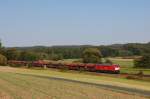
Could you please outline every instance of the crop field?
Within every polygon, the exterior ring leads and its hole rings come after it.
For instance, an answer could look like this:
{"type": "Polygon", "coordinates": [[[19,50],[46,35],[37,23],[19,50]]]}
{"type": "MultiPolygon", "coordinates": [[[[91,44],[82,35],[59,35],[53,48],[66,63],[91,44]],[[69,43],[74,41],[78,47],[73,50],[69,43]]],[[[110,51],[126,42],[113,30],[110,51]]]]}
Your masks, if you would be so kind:
{"type": "Polygon", "coordinates": [[[122,86],[131,87],[137,87],[137,86],[142,89],[149,90],[150,90],[150,84],[147,82],[143,82],[130,80],[114,78],[108,77],[87,75],[83,74],[62,72],[58,71],[46,70],[37,70],[20,68],[4,67],[0,67],[0,99],[148,99],[150,98],[142,97],[139,95],[129,94],[107,89],[93,85],[86,84],[62,80],[47,78],[50,77],[55,77],[60,78],[71,79],[73,80],[87,82],[100,84],[101,83],[117,85],[122,86]],[[134,84],[134,85],[131,84],[135,83],[134,84]]]}

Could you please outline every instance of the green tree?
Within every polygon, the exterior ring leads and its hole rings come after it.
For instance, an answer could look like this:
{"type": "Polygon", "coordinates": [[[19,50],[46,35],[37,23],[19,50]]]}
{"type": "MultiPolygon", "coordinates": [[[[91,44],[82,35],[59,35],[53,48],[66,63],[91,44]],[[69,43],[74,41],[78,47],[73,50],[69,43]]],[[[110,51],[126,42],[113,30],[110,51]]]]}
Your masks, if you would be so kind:
{"type": "Polygon", "coordinates": [[[146,54],[144,55],[143,55],[141,59],[136,59],[134,62],[135,67],[146,68],[150,68],[150,54],[146,54]]]}
{"type": "Polygon", "coordinates": [[[119,56],[133,56],[133,53],[130,51],[124,50],[120,50],[119,52],[119,56]]]}
{"type": "Polygon", "coordinates": [[[62,54],[58,54],[52,53],[49,58],[49,59],[53,60],[57,60],[55,61],[59,60],[63,59],[63,58],[62,54]]]}
{"type": "Polygon", "coordinates": [[[7,58],[4,56],[0,54],[0,65],[6,65],[7,63],[7,58]]]}
{"type": "Polygon", "coordinates": [[[101,50],[101,54],[102,52],[103,57],[108,57],[112,56],[113,57],[118,55],[119,53],[120,52],[116,49],[114,49],[110,47],[104,46],[99,47],[101,50]]]}
{"type": "Polygon", "coordinates": [[[126,44],[123,46],[125,50],[127,50],[131,52],[135,55],[141,55],[142,51],[139,45],[137,44],[126,44]]]}
{"type": "Polygon", "coordinates": [[[1,54],[3,49],[2,46],[1,39],[0,41],[0,54],[1,54]]]}
{"type": "Polygon", "coordinates": [[[9,60],[18,60],[19,56],[20,56],[20,52],[16,49],[14,48],[9,49],[5,50],[4,54],[7,58],[9,60]]]}
{"type": "Polygon", "coordinates": [[[33,61],[41,59],[40,58],[40,57],[37,53],[26,51],[22,51],[24,52],[21,52],[19,59],[19,60],[26,61],[33,61]]]}
{"type": "Polygon", "coordinates": [[[40,60],[48,60],[49,59],[49,55],[48,54],[43,52],[38,52],[40,53],[36,53],[40,60]]]}
{"type": "Polygon", "coordinates": [[[0,39],[0,50],[2,48],[2,44],[0,39]]]}
{"type": "Polygon", "coordinates": [[[85,63],[101,63],[102,61],[101,62],[102,55],[100,51],[96,48],[88,48],[84,50],[83,52],[83,56],[82,56],[84,64],[85,63]]]}

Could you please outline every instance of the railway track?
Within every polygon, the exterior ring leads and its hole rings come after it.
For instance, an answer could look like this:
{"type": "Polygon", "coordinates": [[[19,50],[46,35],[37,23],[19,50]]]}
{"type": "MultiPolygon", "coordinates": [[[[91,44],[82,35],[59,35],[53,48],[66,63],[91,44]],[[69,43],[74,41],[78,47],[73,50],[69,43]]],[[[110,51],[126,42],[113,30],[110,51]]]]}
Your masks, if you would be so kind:
{"type": "MultiPolygon", "coordinates": [[[[70,72],[81,73],[93,75],[102,76],[116,77],[121,77],[125,78],[129,76],[140,76],[138,74],[134,74],[124,73],[117,74],[113,73],[107,73],[101,72],[97,72],[83,71],[71,70],[67,70],[67,72],[70,72]]],[[[142,77],[145,77],[150,78],[150,75],[142,75],[142,77]]],[[[48,68],[54,70],[58,70],[60,69],[52,68],[48,68]]]]}

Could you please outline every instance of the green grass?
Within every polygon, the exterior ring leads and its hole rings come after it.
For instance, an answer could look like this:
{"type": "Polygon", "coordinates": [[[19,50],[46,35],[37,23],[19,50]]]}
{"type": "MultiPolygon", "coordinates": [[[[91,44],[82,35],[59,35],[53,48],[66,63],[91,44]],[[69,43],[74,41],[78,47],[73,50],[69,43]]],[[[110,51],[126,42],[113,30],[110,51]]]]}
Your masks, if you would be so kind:
{"type": "Polygon", "coordinates": [[[114,64],[118,64],[123,68],[133,68],[134,66],[134,60],[132,59],[119,59],[113,58],[109,58],[114,64]]]}
{"type": "Polygon", "coordinates": [[[70,63],[77,62],[81,62],[81,59],[62,59],[64,60],[60,60],[57,62],[61,62],[70,63]]]}
{"type": "Polygon", "coordinates": [[[140,72],[141,71],[143,71],[144,74],[149,75],[150,75],[150,69],[138,68],[134,68],[134,60],[132,59],[122,59],[112,58],[108,58],[115,64],[119,64],[121,68],[121,73],[125,73],[136,74],[140,72]]]}
{"type": "Polygon", "coordinates": [[[121,73],[126,73],[133,74],[137,74],[141,71],[146,75],[150,75],[150,69],[146,69],[134,68],[122,68],[121,71],[121,73]]]}
{"type": "MultiPolygon", "coordinates": [[[[37,70],[19,69],[15,68],[15,69],[5,68],[1,68],[2,71],[0,73],[0,99],[122,99],[125,97],[128,99],[146,99],[146,98],[138,96],[126,94],[124,93],[119,93],[108,90],[103,89],[96,86],[82,84],[78,83],[63,81],[56,80],[52,79],[44,78],[46,76],[51,76],[67,77],[65,78],[70,77],[67,79],[72,79],[72,78],[77,76],[78,80],[84,79],[82,80],[87,80],[91,78],[91,76],[89,76],[90,78],[89,78],[82,74],[76,74],[57,72],[55,70],[55,72],[48,70],[37,70]],[[41,76],[37,76],[37,77],[30,75],[21,75],[24,74],[28,74],[39,75],[43,75],[41,76]]],[[[94,77],[94,79],[101,79],[97,77],[94,77]]],[[[101,78],[102,79],[104,80],[106,78],[101,78]]]]}

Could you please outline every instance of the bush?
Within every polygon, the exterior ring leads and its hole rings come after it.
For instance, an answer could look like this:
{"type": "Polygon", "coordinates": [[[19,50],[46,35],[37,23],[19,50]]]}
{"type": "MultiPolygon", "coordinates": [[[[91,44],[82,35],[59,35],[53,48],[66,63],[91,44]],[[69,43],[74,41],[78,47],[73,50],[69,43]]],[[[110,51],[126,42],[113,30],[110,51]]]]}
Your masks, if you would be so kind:
{"type": "Polygon", "coordinates": [[[21,67],[23,65],[17,64],[8,64],[12,67],[21,67]]]}
{"type": "Polygon", "coordinates": [[[0,65],[7,65],[7,58],[4,56],[0,54],[0,65]]]}
{"type": "Polygon", "coordinates": [[[143,76],[144,75],[143,71],[140,70],[137,74],[139,76],[143,76]]]}
{"type": "Polygon", "coordinates": [[[110,59],[106,59],[105,62],[107,64],[113,64],[113,63],[110,59]]]}
{"type": "Polygon", "coordinates": [[[141,71],[140,70],[137,74],[133,75],[129,75],[125,78],[130,79],[135,79],[142,80],[144,75],[145,74],[141,71]]]}
{"type": "Polygon", "coordinates": [[[139,59],[134,60],[134,65],[135,67],[146,68],[150,68],[150,54],[145,54],[147,55],[144,55],[139,59]]]}
{"type": "Polygon", "coordinates": [[[129,79],[138,79],[138,77],[133,75],[130,75],[125,78],[129,79]]]}
{"type": "Polygon", "coordinates": [[[58,68],[60,68],[60,72],[65,72],[69,70],[67,66],[63,65],[62,65],[58,68]]]}

